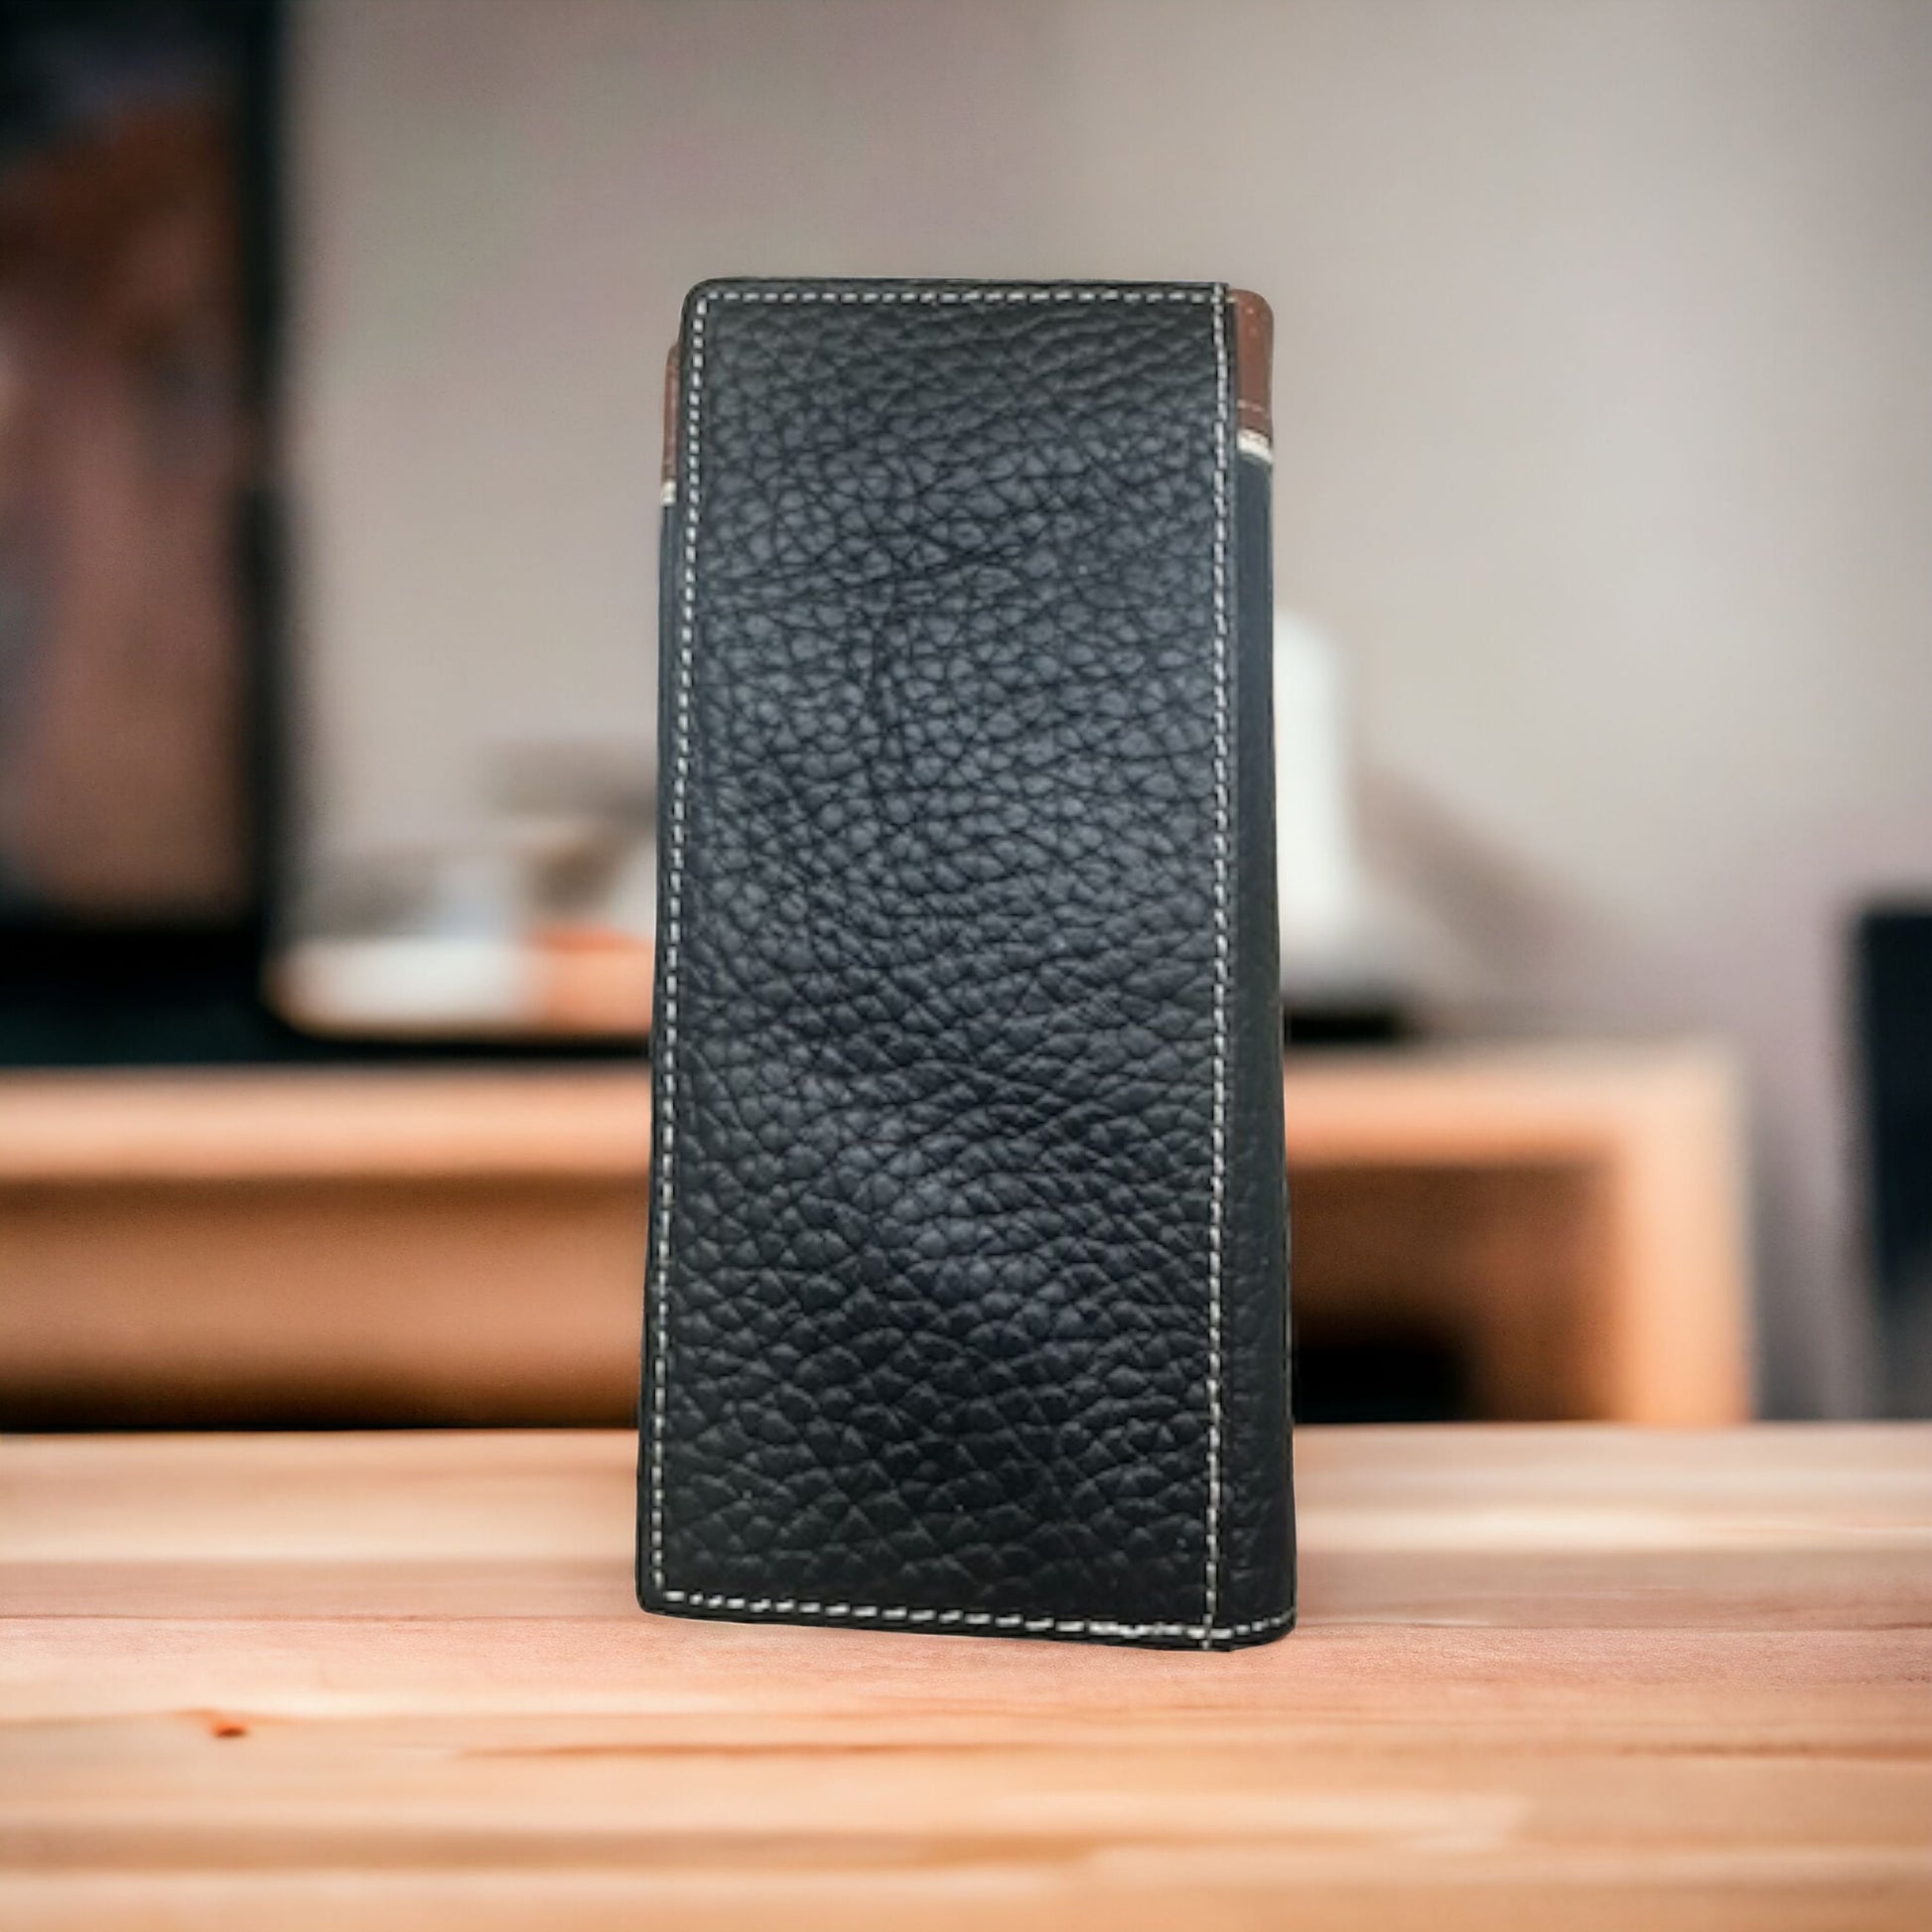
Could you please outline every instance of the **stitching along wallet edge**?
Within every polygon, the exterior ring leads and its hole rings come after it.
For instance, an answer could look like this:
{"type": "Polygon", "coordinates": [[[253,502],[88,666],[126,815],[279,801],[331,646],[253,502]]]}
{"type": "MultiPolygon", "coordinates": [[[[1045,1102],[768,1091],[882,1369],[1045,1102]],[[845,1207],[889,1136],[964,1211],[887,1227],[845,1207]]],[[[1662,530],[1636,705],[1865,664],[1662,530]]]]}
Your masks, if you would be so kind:
{"type": "Polygon", "coordinates": [[[660,679],[660,896],[636,1585],[644,1608],[688,1615],[1223,1648],[1277,1637],[1294,1622],[1286,1221],[1273,832],[1266,305],[1217,285],[743,281],[703,283],[689,295],[668,388],[660,679]]]}

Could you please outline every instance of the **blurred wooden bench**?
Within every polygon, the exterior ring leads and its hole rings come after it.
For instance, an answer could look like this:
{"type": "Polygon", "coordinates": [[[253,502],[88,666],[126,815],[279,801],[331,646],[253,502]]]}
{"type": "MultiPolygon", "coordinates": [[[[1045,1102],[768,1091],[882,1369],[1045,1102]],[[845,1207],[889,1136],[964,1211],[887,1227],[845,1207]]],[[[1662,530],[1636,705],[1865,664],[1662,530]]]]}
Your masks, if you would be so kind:
{"type": "MultiPolygon", "coordinates": [[[[649,1095],[640,1069],[148,1074],[0,1076],[0,1424],[14,1427],[281,1421],[481,1423],[621,1422],[632,1413],[642,1272],[649,1095]]],[[[1747,1306],[1731,1086],[1722,1057],[1700,1047],[1527,1048],[1307,1056],[1287,1074],[1298,1320],[1306,1334],[1404,1323],[1443,1337],[1467,1360],[1472,1410],[1487,1417],[1718,1424],[1749,1411],[1747,1306]]]]}

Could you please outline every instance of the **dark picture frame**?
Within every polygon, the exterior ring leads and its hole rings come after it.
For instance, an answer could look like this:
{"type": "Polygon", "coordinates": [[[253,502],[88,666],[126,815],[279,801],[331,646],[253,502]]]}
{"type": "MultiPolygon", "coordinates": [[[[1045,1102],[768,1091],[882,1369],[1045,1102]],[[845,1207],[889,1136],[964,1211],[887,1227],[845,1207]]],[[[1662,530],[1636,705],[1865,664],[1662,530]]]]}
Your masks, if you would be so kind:
{"type": "MultiPolygon", "coordinates": [[[[284,1031],[260,1003],[261,968],[281,896],[286,783],[278,437],[284,282],[281,198],[283,10],[276,0],[5,0],[0,6],[0,296],[30,358],[39,340],[67,356],[69,419],[28,425],[12,477],[0,481],[0,815],[11,802],[14,844],[0,817],[0,1064],[104,1064],[282,1057],[284,1031]],[[137,624],[123,655],[155,660],[151,731],[138,678],[70,671],[52,699],[46,658],[62,649],[109,659],[137,624]],[[117,604],[94,583],[121,567],[146,570],[117,604]],[[148,753],[149,771],[119,769],[121,747],[148,753]],[[115,461],[142,480],[114,493],[115,461]],[[92,596],[91,620],[61,606],[92,596]]],[[[32,393],[44,412],[63,406],[62,384],[41,380],[32,393]]]]}

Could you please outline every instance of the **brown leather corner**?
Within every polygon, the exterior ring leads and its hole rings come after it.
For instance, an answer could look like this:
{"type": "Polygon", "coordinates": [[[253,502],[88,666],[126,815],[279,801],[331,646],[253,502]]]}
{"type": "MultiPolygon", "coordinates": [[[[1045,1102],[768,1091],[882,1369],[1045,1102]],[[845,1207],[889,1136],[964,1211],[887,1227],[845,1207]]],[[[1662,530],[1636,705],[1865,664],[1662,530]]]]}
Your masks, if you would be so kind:
{"type": "Polygon", "coordinates": [[[1248,290],[1230,290],[1230,301],[1235,317],[1235,385],[1238,430],[1260,436],[1272,446],[1272,357],[1274,325],[1271,307],[1264,299],[1248,290]]]}
{"type": "Polygon", "coordinates": [[[664,379],[661,483],[667,489],[674,483],[676,461],[675,427],[678,410],[680,363],[678,346],[674,343],[667,354],[664,379]]]}

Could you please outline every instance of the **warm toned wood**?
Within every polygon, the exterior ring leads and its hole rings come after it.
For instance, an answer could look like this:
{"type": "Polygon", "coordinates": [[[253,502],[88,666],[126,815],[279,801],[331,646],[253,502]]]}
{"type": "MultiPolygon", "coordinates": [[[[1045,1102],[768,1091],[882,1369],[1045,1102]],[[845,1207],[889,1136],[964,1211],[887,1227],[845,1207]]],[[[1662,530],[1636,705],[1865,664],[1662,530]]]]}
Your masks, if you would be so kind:
{"type": "Polygon", "coordinates": [[[90,1401],[106,1406],[119,1426],[247,1423],[265,1414],[300,1420],[431,1423],[621,1421],[634,1412],[642,1310],[645,1207],[640,1187],[561,1174],[540,1182],[514,1176],[477,1184],[265,1181],[18,1190],[0,1208],[0,1410],[13,1427],[62,1426],[90,1401]]]}
{"type": "Polygon", "coordinates": [[[0,1078],[0,1186],[193,1181],[532,1179],[554,1176],[641,1178],[648,1159],[648,1078],[639,1067],[498,1072],[396,1070],[14,1074],[0,1078]]]}
{"type": "MultiPolygon", "coordinates": [[[[1536,1421],[1598,1416],[1597,1310],[1615,1288],[1606,1233],[1602,1168],[1579,1165],[1298,1168],[1292,1176],[1296,1321],[1309,1367],[1303,1385],[1321,1373],[1321,1348],[1352,1340],[1406,1341],[1451,1348],[1470,1414],[1492,1421],[1536,1421]]],[[[1733,1420],[1728,1410],[1701,1420],[1733,1420]]]]}
{"type": "MultiPolygon", "coordinates": [[[[315,1416],[326,1420],[617,1421],[630,1411],[639,1314],[649,1095],[641,1069],[10,1076],[0,1082],[0,1415],[22,1424],[103,1412],[125,1422],[315,1416]]],[[[1733,1422],[1749,1410],[1746,1297],[1728,1078],[1723,1060],[1697,1048],[1492,1049],[1302,1058],[1287,1076],[1289,1145],[1297,1191],[1297,1297],[1305,1327],[1381,1317],[1443,1329],[1467,1353],[1484,1414],[1686,1423],[1733,1422]]]]}
{"type": "Polygon", "coordinates": [[[1490,1413],[1561,1416],[1670,1425],[1732,1423],[1749,1415],[1752,1352],[1735,1081],[1725,1057],[1706,1047],[1593,1050],[1526,1048],[1306,1059],[1289,1075],[1287,1115],[1290,1168],[1318,1178],[1336,1171],[1509,1176],[1530,1211],[1479,1223],[1480,1265],[1446,1276],[1423,1267],[1407,1280],[1415,1296],[1472,1335],[1480,1387],[1533,1393],[1533,1408],[1494,1407],[1490,1413]],[[1525,1382],[1524,1353],[1542,1350],[1547,1366],[1525,1382]]]}
{"type": "MultiPolygon", "coordinates": [[[[641,1067],[495,1072],[400,1070],[8,1074],[0,1078],[0,1184],[195,1179],[604,1175],[642,1176],[648,1150],[648,1085],[641,1067]]],[[[1727,1093],[1724,1058],[1699,1047],[1492,1047],[1298,1055],[1286,1078],[1290,1165],[1371,1167],[1552,1166],[1599,1160],[1606,1145],[1695,1094],[1703,1105],[1727,1093]]]]}
{"type": "Polygon", "coordinates": [[[1892,1428],[1649,1435],[1604,1429],[1308,1432],[1299,1440],[1306,1623],[1283,1644],[1226,1658],[860,1632],[695,1624],[641,1616],[629,1598],[632,1438],[615,1435],[12,1440],[0,1444],[0,1921],[11,1928],[230,1927],[943,1927],[1653,1928],[1915,1928],[1932,1921],[1932,1431],[1892,1428]]]}
{"type": "Polygon", "coordinates": [[[639,1330],[649,1108],[644,1073],[629,1068],[493,1072],[356,1071],[7,1076],[0,1085],[0,1412],[17,1427],[93,1413],[136,1424],[279,1417],[422,1422],[621,1420],[632,1411],[639,1330]]]}

